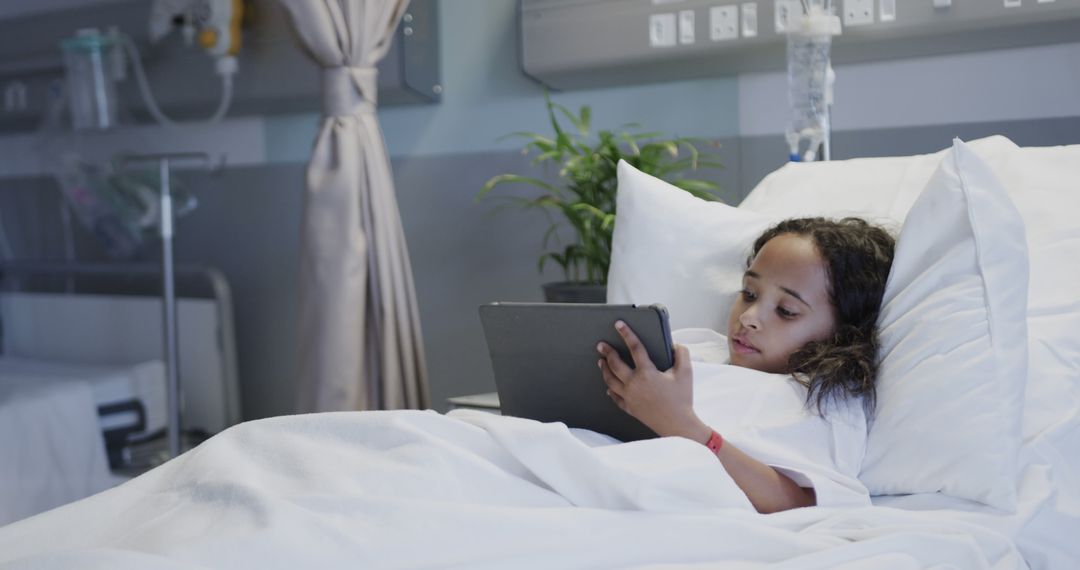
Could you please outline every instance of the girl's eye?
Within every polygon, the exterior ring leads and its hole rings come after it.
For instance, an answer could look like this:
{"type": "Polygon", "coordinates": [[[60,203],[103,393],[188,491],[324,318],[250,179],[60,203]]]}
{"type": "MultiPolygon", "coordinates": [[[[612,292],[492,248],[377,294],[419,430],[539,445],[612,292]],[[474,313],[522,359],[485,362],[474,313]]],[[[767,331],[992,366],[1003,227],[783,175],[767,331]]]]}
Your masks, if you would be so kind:
{"type": "Polygon", "coordinates": [[[756,299],[756,295],[752,292],[748,290],[744,289],[741,293],[743,300],[747,302],[751,302],[756,299]]]}
{"type": "Polygon", "coordinates": [[[777,312],[782,318],[787,319],[791,319],[798,315],[796,313],[792,312],[782,307],[778,307],[777,312]]]}

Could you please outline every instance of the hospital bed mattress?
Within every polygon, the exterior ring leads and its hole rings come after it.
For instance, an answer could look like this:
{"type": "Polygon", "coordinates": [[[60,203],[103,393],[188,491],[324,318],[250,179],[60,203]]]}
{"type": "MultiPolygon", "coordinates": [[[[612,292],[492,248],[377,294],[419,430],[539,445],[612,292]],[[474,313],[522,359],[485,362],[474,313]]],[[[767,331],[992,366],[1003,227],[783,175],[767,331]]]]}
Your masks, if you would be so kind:
{"type": "Polygon", "coordinates": [[[5,356],[0,358],[0,384],[12,378],[42,382],[65,381],[84,381],[90,386],[97,409],[98,419],[108,450],[110,466],[116,468],[123,463],[124,451],[128,442],[151,437],[165,429],[167,420],[164,365],[158,360],[131,365],[95,365],[67,363],[5,356]]]}

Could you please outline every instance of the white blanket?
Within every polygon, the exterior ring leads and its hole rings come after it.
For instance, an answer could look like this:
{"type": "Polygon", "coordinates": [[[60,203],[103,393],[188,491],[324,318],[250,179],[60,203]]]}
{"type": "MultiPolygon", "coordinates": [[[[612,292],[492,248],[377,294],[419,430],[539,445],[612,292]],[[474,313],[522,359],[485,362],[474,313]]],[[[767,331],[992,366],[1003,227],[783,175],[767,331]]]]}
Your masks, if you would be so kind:
{"type": "Polygon", "coordinates": [[[471,412],[449,417],[432,412],[402,411],[318,414],[260,420],[233,427],[178,458],[120,487],[0,529],[0,568],[216,568],[379,567],[558,568],[695,567],[754,568],[784,561],[783,567],[814,568],[1025,568],[1009,537],[968,522],[880,507],[808,508],[770,515],[755,514],[708,449],[686,439],[668,438],[617,445],[588,445],[563,426],[471,412]]]}

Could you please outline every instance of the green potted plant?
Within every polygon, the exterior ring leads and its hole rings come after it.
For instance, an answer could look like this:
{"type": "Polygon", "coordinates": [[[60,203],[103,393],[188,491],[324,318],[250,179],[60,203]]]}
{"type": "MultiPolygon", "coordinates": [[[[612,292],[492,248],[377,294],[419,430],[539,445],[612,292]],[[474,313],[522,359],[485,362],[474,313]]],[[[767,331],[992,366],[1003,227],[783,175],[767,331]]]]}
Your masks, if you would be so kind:
{"type": "Polygon", "coordinates": [[[697,145],[713,143],[693,138],[664,138],[657,132],[632,132],[638,125],[625,125],[616,132],[601,129],[594,140],[590,138],[591,107],[583,106],[577,115],[545,96],[549,118],[554,134],[550,136],[529,132],[516,132],[506,136],[526,139],[523,154],[536,153],[531,163],[558,167],[558,183],[552,183],[533,177],[516,174],[500,174],[488,180],[475,198],[481,200],[498,186],[505,184],[528,185],[541,192],[530,196],[501,196],[527,209],[540,209],[547,213],[551,223],[542,239],[543,252],[538,259],[538,270],[542,271],[548,260],[553,261],[563,268],[566,281],[544,284],[545,299],[550,302],[604,302],[616,208],[617,166],[620,158],[641,171],[665,180],[694,195],[707,200],[717,200],[718,186],[711,181],[678,177],[682,173],[703,168],[721,168],[713,155],[702,155],[697,145]],[[572,229],[573,239],[563,244],[558,230],[565,227],[572,229]],[[561,114],[573,127],[567,130],[556,115],[561,114]]]}

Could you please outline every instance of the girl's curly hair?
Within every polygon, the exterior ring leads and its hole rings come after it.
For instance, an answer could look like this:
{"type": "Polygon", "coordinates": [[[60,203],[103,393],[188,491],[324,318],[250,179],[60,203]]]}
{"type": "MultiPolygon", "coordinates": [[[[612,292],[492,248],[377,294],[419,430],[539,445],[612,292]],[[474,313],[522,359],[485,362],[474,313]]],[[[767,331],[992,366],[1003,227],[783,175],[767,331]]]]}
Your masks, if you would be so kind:
{"type": "Polygon", "coordinates": [[[828,402],[854,396],[861,398],[868,415],[872,415],[876,404],[875,381],[879,365],[877,322],[887,279],[894,256],[895,240],[889,232],[860,218],[848,217],[838,220],[815,217],[786,220],[769,229],[755,241],[747,266],[770,239],[783,234],[793,234],[811,239],[825,263],[828,277],[828,293],[834,312],[836,326],[834,334],[828,340],[811,342],[792,354],[789,359],[789,367],[795,378],[808,388],[807,405],[813,404],[821,414],[828,402]]]}

